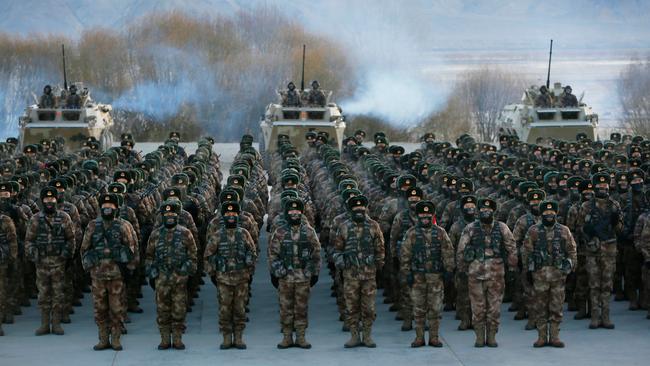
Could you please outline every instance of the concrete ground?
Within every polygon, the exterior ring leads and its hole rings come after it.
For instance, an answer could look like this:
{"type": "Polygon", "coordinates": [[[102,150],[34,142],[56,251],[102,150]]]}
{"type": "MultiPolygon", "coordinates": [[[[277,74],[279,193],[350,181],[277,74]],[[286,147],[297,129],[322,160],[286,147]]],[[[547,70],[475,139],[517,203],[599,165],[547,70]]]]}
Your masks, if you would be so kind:
{"type": "MultiPolygon", "coordinates": [[[[502,328],[498,335],[499,349],[473,348],[474,335],[472,331],[456,331],[458,323],[450,312],[444,313],[440,332],[445,347],[437,349],[426,347],[415,349],[409,347],[415,333],[399,331],[401,324],[381,301],[381,296],[377,297],[377,318],[374,329],[374,338],[378,345],[377,349],[343,349],[348,333],[342,333],[334,299],[329,296],[331,281],[325,268],[318,284],[314,287],[310,303],[310,324],[307,337],[314,347],[310,350],[293,349],[279,350],[275,346],[280,340],[278,307],[276,290],[271,286],[265,255],[267,236],[264,230],[261,240],[262,251],[254,281],[248,324],[244,338],[248,345],[248,350],[218,350],[221,340],[217,326],[217,304],[215,287],[208,281],[202,288],[193,310],[187,317],[187,333],[184,338],[187,349],[183,351],[157,351],[159,338],[155,320],[155,309],[152,290],[146,286],[141,304],[145,312],[141,314],[130,314],[132,321],[128,326],[129,333],[122,338],[123,352],[106,351],[96,352],[91,349],[97,341],[90,296],[86,294],[82,305],[72,317],[72,323],[64,326],[66,334],[62,336],[49,335],[37,337],[32,334],[40,322],[34,299],[30,308],[23,308],[24,314],[16,317],[16,324],[4,325],[6,336],[0,338],[0,366],[29,365],[67,366],[112,365],[247,365],[255,366],[274,365],[356,365],[396,365],[404,361],[410,366],[439,364],[450,365],[600,365],[647,365],[650,358],[650,320],[645,319],[645,311],[629,312],[626,303],[612,303],[612,318],[616,325],[616,330],[588,330],[588,320],[574,321],[570,312],[562,326],[562,338],[568,346],[564,349],[533,349],[532,344],[536,338],[536,331],[524,331],[525,321],[513,321],[513,313],[502,312],[502,328]]],[[[229,161],[236,151],[236,147],[223,144],[215,150],[222,150],[225,172],[229,161]]]]}

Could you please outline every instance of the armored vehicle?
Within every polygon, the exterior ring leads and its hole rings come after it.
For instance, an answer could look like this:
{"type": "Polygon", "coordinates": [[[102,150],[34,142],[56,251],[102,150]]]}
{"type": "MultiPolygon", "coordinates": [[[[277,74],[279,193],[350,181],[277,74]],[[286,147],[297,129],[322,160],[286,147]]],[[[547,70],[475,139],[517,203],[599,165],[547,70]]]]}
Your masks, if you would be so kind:
{"type": "MultiPolygon", "coordinates": [[[[598,115],[593,112],[591,107],[583,102],[581,97],[576,107],[565,107],[556,102],[550,107],[539,107],[535,105],[535,101],[540,92],[538,86],[533,86],[525,90],[520,103],[506,105],[501,112],[498,122],[500,126],[506,134],[517,135],[522,142],[536,143],[548,138],[568,140],[575,140],[578,133],[585,133],[590,140],[597,140],[598,115]]],[[[562,83],[556,83],[549,91],[553,101],[558,101],[563,92],[562,83]]]]}
{"type": "Polygon", "coordinates": [[[107,149],[112,146],[113,138],[111,131],[113,120],[111,113],[112,109],[111,105],[98,103],[92,100],[87,88],[84,88],[82,83],[73,83],[80,92],[81,106],[77,109],[69,109],[65,108],[66,89],[53,90],[57,104],[55,108],[40,108],[37,104],[29,105],[25,110],[24,115],[19,118],[20,135],[19,139],[20,147],[31,144],[38,143],[43,139],[53,139],[59,137],[65,138],[65,150],[75,150],[81,147],[82,143],[89,137],[95,137],[101,144],[102,149],[107,149]]]}

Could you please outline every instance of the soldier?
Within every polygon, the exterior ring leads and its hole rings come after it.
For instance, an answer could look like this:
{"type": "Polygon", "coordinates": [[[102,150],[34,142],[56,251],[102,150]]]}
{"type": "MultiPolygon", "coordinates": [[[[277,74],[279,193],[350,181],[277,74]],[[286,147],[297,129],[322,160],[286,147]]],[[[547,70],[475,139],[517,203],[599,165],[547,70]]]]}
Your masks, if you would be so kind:
{"type": "Polygon", "coordinates": [[[568,85],[564,87],[564,91],[560,96],[559,100],[560,104],[560,107],[566,108],[569,107],[578,107],[578,101],[575,95],[572,94],[572,90],[571,86],[568,85]]]}
{"type": "MultiPolygon", "coordinates": [[[[471,328],[471,310],[468,289],[468,278],[465,272],[456,271],[454,280],[456,291],[456,308],[457,314],[461,322],[457,328],[462,331],[471,328]]],[[[449,234],[450,239],[454,248],[454,253],[456,253],[462,232],[467,225],[475,221],[477,198],[473,195],[467,195],[461,198],[462,215],[459,219],[455,221],[451,227],[449,234]]]]}
{"type": "Polygon", "coordinates": [[[350,328],[351,337],[345,344],[345,348],[358,347],[362,342],[364,346],[372,348],[377,347],[371,336],[372,324],[376,316],[375,307],[376,285],[376,272],[383,266],[385,257],[383,236],[379,224],[367,215],[368,199],[364,196],[358,196],[348,199],[347,203],[351,219],[344,221],[339,227],[333,239],[334,245],[333,259],[337,268],[342,271],[344,296],[347,321],[350,328]],[[363,328],[363,340],[361,341],[359,335],[359,325],[361,321],[363,328]]]}
{"type": "Polygon", "coordinates": [[[311,89],[308,95],[308,104],[313,106],[317,106],[324,107],[326,103],[326,97],[322,90],[320,90],[320,85],[318,81],[314,80],[311,84],[311,89]]]}
{"type": "Polygon", "coordinates": [[[2,324],[5,318],[5,314],[13,311],[9,305],[10,293],[8,283],[10,273],[14,271],[18,258],[18,249],[16,229],[12,220],[9,216],[0,213],[0,336],[4,336],[4,332],[2,329],[2,324]]]}
{"type": "Polygon", "coordinates": [[[77,89],[75,85],[71,85],[69,88],[69,95],[67,96],[66,103],[66,108],[69,109],[80,109],[82,104],[82,102],[81,98],[77,93],[77,89]]]}
{"type": "Polygon", "coordinates": [[[565,295],[565,286],[567,275],[575,269],[577,261],[576,245],[569,228],[557,222],[558,203],[554,201],[545,201],[539,204],[539,210],[542,216],[541,224],[534,225],[527,231],[522,251],[522,266],[527,273],[528,281],[533,285],[533,301],[535,310],[538,338],[533,347],[542,347],[548,344],[554,347],[563,348],[564,344],[559,337],[559,326],[563,316],[562,311],[565,295]],[[550,338],[546,332],[550,332],[550,338]]]}
{"type": "Polygon", "coordinates": [[[101,216],[89,223],[84,235],[81,250],[82,263],[84,270],[90,272],[92,280],[92,290],[95,321],[98,327],[99,343],[92,348],[97,351],[111,348],[117,351],[123,350],[120,341],[122,325],[126,315],[126,310],[124,301],[125,281],[128,272],[135,270],[137,259],[137,246],[134,228],[127,222],[119,217],[119,200],[115,194],[103,194],[100,198],[101,216]]]}
{"type": "Polygon", "coordinates": [[[452,274],[455,266],[454,251],[452,244],[445,230],[441,227],[433,223],[435,208],[433,203],[429,201],[421,201],[416,204],[415,211],[417,218],[416,225],[408,230],[404,236],[400,253],[400,264],[401,278],[405,278],[411,288],[411,294],[414,310],[414,317],[416,325],[416,338],[411,344],[412,348],[424,346],[425,317],[428,317],[429,331],[429,346],[436,347],[443,347],[438,336],[444,289],[443,275],[452,274]]]}
{"type": "Polygon", "coordinates": [[[50,85],[46,85],[43,90],[43,94],[41,96],[39,100],[39,105],[38,103],[39,108],[56,108],[56,103],[54,95],[52,93],[52,89],[50,85]]]}
{"type": "Polygon", "coordinates": [[[472,311],[472,322],[476,336],[475,347],[498,347],[495,336],[498,330],[501,306],[505,285],[505,271],[515,271],[517,267],[517,255],[516,246],[511,231],[503,222],[494,221],[494,216],[497,206],[494,200],[482,198],[478,200],[479,220],[468,225],[463,231],[458,247],[456,261],[459,271],[467,274],[470,299],[472,311]]]}
{"type": "Polygon", "coordinates": [[[553,103],[552,102],[552,98],[548,91],[547,87],[543,85],[539,89],[540,94],[536,97],[535,102],[535,107],[542,108],[548,108],[552,107],[553,103]]]}
{"type": "Polygon", "coordinates": [[[284,214],[286,223],[275,229],[269,241],[268,260],[273,285],[278,289],[279,297],[281,324],[283,340],[276,346],[280,349],[286,349],[294,344],[292,334],[295,330],[296,336],[295,345],[301,348],[307,349],[312,347],[305,339],[305,333],[308,323],[308,304],[310,289],[317,283],[320,269],[320,244],[316,232],[303,218],[304,207],[302,201],[294,198],[286,200],[284,214]]]}
{"type": "Polygon", "coordinates": [[[581,204],[576,228],[581,228],[581,234],[585,242],[586,267],[588,274],[591,305],[591,320],[589,328],[594,329],[601,327],[608,329],[614,329],[614,324],[610,321],[609,310],[609,305],[613,284],[613,275],[615,270],[617,235],[622,229],[622,216],[619,204],[609,197],[609,188],[610,176],[606,173],[598,173],[591,177],[595,192],[593,198],[581,204]]]}
{"type": "MultiPolygon", "coordinates": [[[[643,261],[642,276],[644,283],[643,291],[647,297],[650,296],[650,210],[647,210],[640,215],[635,226],[634,239],[635,248],[642,256],[643,261]]],[[[646,203],[650,205],[650,190],[646,190],[645,195],[646,203]]],[[[648,308],[646,318],[650,320],[650,308],[648,308]]]]}
{"type": "Polygon", "coordinates": [[[239,225],[240,205],[235,202],[224,202],[221,207],[222,225],[211,224],[207,234],[208,239],[204,256],[204,267],[218,290],[219,314],[219,327],[224,339],[220,349],[228,349],[233,346],[238,349],[247,349],[242,337],[246,319],[245,308],[250,281],[257,256],[255,245],[248,231],[239,225]]]}
{"type": "Polygon", "coordinates": [[[157,310],[157,322],[161,337],[161,342],[158,346],[159,351],[169,349],[172,345],[170,341],[170,333],[173,333],[173,348],[179,350],[185,349],[182,339],[182,334],[185,329],[185,319],[187,307],[187,278],[197,270],[197,248],[190,230],[178,223],[181,206],[178,201],[164,201],[160,208],[164,217],[163,226],[155,229],[149,238],[146,253],[146,265],[150,286],[155,290],[157,310]]]}
{"type": "Polygon", "coordinates": [[[41,190],[40,197],[43,207],[42,211],[32,216],[28,225],[25,241],[26,256],[36,265],[36,282],[38,289],[38,303],[41,310],[41,326],[34,332],[38,336],[51,333],[62,336],[65,332],[61,326],[61,318],[65,303],[64,292],[65,268],[70,265],[75,246],[74,227],[69,215],[62,211],[57,209],[57,190],[53,187],[46,187],[41,190]]]}
{"type": "Polygon", "coordinates": [[[285,107],[301,107],[302,103],[301,100],[300,95],[295,89],[297,88],[293,82],[289,82],[286,93],[283,94],[283,98],[282,105],[285,107]]]}

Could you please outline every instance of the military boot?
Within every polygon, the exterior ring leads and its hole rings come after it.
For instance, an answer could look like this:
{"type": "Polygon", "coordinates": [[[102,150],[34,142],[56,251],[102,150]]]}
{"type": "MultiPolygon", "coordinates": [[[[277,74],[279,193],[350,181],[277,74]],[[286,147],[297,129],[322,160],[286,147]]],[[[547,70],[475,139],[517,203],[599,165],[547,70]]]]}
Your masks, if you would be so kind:
{"type": "Polygon", "coordinates": [[[235,331],[234,336],[234,344],[235,348],[240,349],[246,349],[247,347],[243,340],[243,331],[239,330],[240,331],[235,331]]]}
{"type": "Polygon", "coordinates": [[[283,338],[281,342],[277,344],[277,348],[280,349],[286,349],[290,347],[294,344],[292,336],[292,330],[289,328],[282,328],[283,338]]]}
{"type": "Polygon", "coordinates": [[[496,334],[498,330],[499,329],[495,326],[488,326],[487,329],[486,336],[487,334],[486,341],[486,345],[493,348],[498,347],[498,343],[496,341],[496,334]]]}
{"type": "Polygon", "coordinates": [[[526,312],[523,306],[519,306],[517,311],[514,317],[514,320],[523,320],[527,318],[526,313],[526,312]]]}
{"type": "Polygon", "coordinates": [[[54,313],[52,317],[52,323],[51,332],[56,335],[64,335],[64,331],[61,325],[61,314],[56,313],[52,312],[54,313]]]}
{"type": "Polygon", "coordinates": [[[66,324],[70,324],[71,322],[70,313],[66,310],[65,309],[62,313],[61,318],[61,323],[66,324]]]}
{"type": "Polygon", "coordinates": [[[412,320],[410,316],[404,316],[403,322],[401,327],[401,331],[411,331],[413,328],[412,324],[412,320]]]}
{"type": "Polygon", "coordinates": [[[345,343],[344,347],[347,348],[351,348],[358,347],[361,343],[358,328],[354,327],[350,327],[350,339],[345,343]]]}
{"type": "Polygon", "coordinates": [[[47,311],[42,311],[41,314],[41,326],[35,331],[35,335],[38,336],[44,335],[46,334],[50,334],[50,312],[49,310],[47,311]]]}
{"type": "Polygon", "coordinates": [[[364,346],[370,348],[374,348],[376,347],[376,343],[374,341],[371,336],[371,332],[372,328],[371,326],[364,326],[363,329],[363,338],[362,342],[364,346]]]}
{"type": "Polygon", "coordinates": [[[305,329],[298,329],[296,332],[296,338],[295,345],[301,348],[305,349],[309,349],[311,348],[311,344],[306,340],[305,335],[305,329]]]}
{"type": "Polygon", "coordinates": [[[438,348],[443,346],[442,342],[439,339],[439,323],[437,322],[430,321],[429,338],[428,344],[429,346],[438,348]]]}
{"type": "Polygon", "coordinates": [[[577,305],[577,312],[574,316],[575,321],[576,320],[580,320],[588,318],[587,317],[587,306],[585,301],[579,301],[577,305]]]}
{"type": "Polygon", "coordinates": [[[113,327],[111,331],[111,345],[112,349],[116,351],[120,351],[123,350],[120,340],[122,334],[121,331],[121,327],[113,327]]]}
{"type": "Polygon", "coordinates": [[[609,308],[603,308],[602,311],[600,326],[601,327],[605,329],[614,329],[615,327],[614,323],[611,322],[609,315],[609,308]]]}
{"type": "Polygon", "coordinates": [[[476,336],[475,343],[474,347],[481,348],[485,346],[485,328],[484,324],[480,324],[480,325],[475,324],[474,327],[475,334],[476,336]]]}
{"type": "Polygon", "coordinates": [[[171,333],[169,328],[160,328],[161,341],[157,348],[159,349],[157,350],[166,350],[170,348],[171,347],[171,343],[170,338],[171,337],[170,333],[171,333]]]}
{"type": "Polygon", "coordinates": [[[182,341],[182,336],[183,332],[182,328],[174,328],[172,336],[173,341],[172,345],[174,349],[179,350],[183,350],[186,348],[183,342],[182,341]]]}
{"type": "Polygon", "coordinates": [[[111,347],[111,345],[109,341],[109,334],[108,330],[109,329],[104,326],[100,326],[98,330],[98,334],[99,342],[92,348],[96,351],[105,350],[111,347]]]}
{"type": "Polygon", "coordinates": [[[2,328],[2,324],[0,322],[0,336],[4,336],[4,332],[2,328]]]}
{"type": "Polygon", "coordinates": [[[559,336],[560,328],[560,324],[556,322],[554,322],[550,324],[550,339],[549,344],[554,347],[559,348],[564,348],[565,344],[560,340],[559,336]]]}
{"type": "Polygon", "coordinates": [[[416,326],[415,330],[416,336],[414,340],[411,344],[411,348],[416,348],[421,347],[425,345],[424,332],[424,327],[422,326],[416,326]]]}
{"type": "Polygon", "coordinates": [[[525,330],[534,330],[536,327],[535,322],[533,318],[534,317],[529,316],[527,322],[527,323],[525,326],[525,330]]]}
{"type": "Polygon", "coordinates": [[[228,332],[224,332],[223,335],[223,341],[221,345],[220,344],[220,349],[224,350],[228,349],[232,347],[232,333],[228,332]]]}
{"type": "Polygon", "coordinates": [[[548,329],[546,324],[537,327],[538,333],[538,339],[534,342],[533,346],[536,348],[540,348],[546,346],[548,342],[548,337],[547,333],[548,329]]]}

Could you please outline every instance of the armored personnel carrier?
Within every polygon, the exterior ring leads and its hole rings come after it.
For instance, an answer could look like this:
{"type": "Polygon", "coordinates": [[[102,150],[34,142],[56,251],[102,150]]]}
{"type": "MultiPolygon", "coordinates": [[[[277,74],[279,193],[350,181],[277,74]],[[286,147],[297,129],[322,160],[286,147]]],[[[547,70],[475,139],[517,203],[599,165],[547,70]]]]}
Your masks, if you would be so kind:
{"type": "Polygon", "coordinates": [[[555,83],[549,92],[554,102],[552,106],[536,106],[535,101],[540,92],[538,86],[533,86],[525,90],[520,103],[506,105],[501,112],[498,123],[505,133],[517,135],[522,142],[535,143],[548,138],[568,140],[575,140],[577,134],[585,133],[590,140],[597,140],[598,115],[593,112],[591,107],[582,102],[582,96],[575,107],[564,107],[557,102],[564,91],[561,83],[555,83]]]}
{"type": "Polygon", "coordinates": [[[93,101],[87,88],[81,83],[73,83],[80,92],[81,102],[80,108],[71,109],[65,108],[66,89],[53,90],[57,104],[55,108],[40,108],[38,104],[29,105],[25,110],[24,115],[19,118],[20,135],[19,140],[20,148],[26,145],[38,143],[43,139],[53,139],[59,137],[65,138],[65,150],[75,150],[81,147],[82,143],[89,137],[95,137],[101,144],[102,149],[107,149],[112,146],[113,138],[111,131],[113,120],[111,113],[112,105],[98,103],[93,101]]]}

